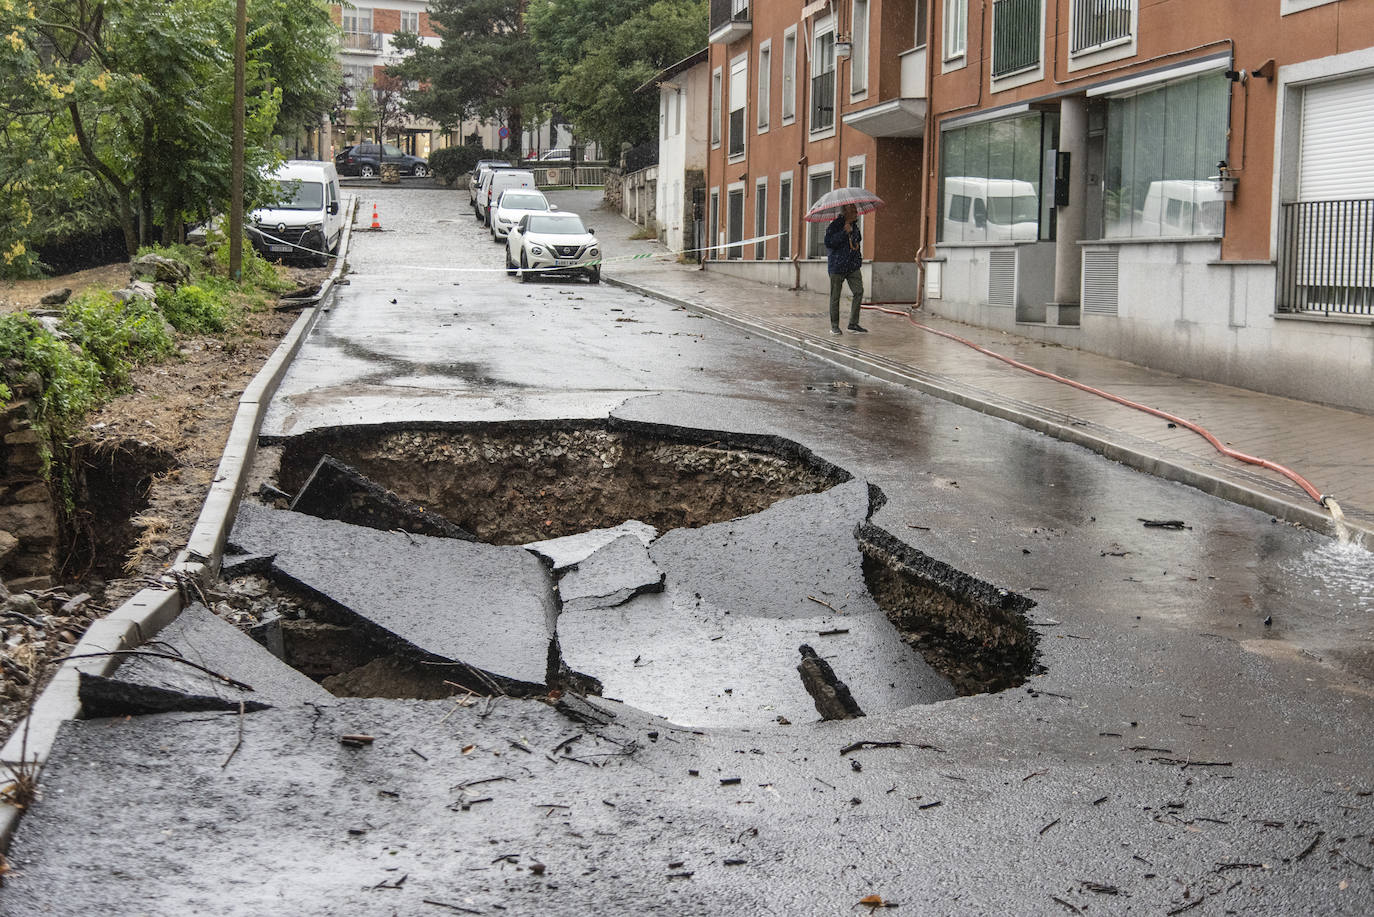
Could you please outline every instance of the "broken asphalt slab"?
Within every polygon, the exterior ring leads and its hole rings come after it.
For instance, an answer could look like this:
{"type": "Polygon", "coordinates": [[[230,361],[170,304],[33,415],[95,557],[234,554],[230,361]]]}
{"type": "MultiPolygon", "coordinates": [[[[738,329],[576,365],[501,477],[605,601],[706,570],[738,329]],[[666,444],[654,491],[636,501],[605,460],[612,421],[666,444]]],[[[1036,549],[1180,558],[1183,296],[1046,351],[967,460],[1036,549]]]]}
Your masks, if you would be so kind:
{"type": "Polygon", "coordinates": [[[324,519],[331,519],[385,531],[398,530],[437,537],[475,541],[473,534],[433,511],[398,496],[332,456],[326,454],[319,461],[290,504],[291,510],[324,519]]]}
{"type": "Polygon", "coordinates": [[[640,594],[663,591],[664,573],[651,559],[647,547],[636,534],[623,534],[562,574],[558,584],[563,613],[615,607],[640,594]]]}
{"type": "Polygon", "coordinates": [[[870,498],[867,484],[854,480],[818,494],[806,494],[777,502],[760,513],[698,528],[670,530],[653,543],[648,552],[665,575],[661,594],[642,594],[614,607],[582,608],[565,605],[558,622],[559,646],[566,666],[600,682],[605,695],[679,723],[697,726],[738,726],[815,720],[816,708],[796,669],[799,646],[812,643],[848,685],[864,711],[879,713],[952,698],[955,689],[907,644],[867,590],[856,533],[868,514],[870,498]]]}
{"type": "Polygon", "coordinates": [[[529,691],[546,687],[556,613],[552,576],[543,562],[524,549],[376,530],[246,503],[239,510],[229,542],[245,553],[274,554],[274,573],[332,601],[352,616],[375,638],[418,655],[456,663],[455,677],[469,667],[499,682],[507,691],[529,691]]]}
{"type": "Polygon", "coordinates": [[[135,715],[175,711],[218,710],[257,710],[268,706],[331,702],[333,697],[316,683],[279,660],[246,634],[197,603],[187,607],[148,644],[128,654],[110,677],[80,672],[79,694],[83,715],[88,718],[135,715]]]}
{"type": "Polygon", "coordinates": [[[658,530],[652,526],[636,520],[630,520],[611,528],[597,529],[571,535],[525,544],[525,548],[547,559],[555,572],[577,565],[596,551],[615,540],[623,534],[633,534],[647,547],[658,535],[658,530]]]}

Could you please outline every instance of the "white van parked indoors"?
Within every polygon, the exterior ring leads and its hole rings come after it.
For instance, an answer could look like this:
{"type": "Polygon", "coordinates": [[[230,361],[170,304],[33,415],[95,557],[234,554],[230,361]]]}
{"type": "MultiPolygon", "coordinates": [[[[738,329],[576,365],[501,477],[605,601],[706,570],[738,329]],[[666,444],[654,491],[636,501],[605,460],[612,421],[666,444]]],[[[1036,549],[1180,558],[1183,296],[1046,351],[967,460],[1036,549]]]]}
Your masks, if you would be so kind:
{"type": "Polygon", "coordinates": [[[1019,241],[1032,242],[1038,240],[1040,204],[1035,185],[1024,180],[971,177],[946,177],[944,181],[942,242],[1019,241]]]}
{"type": "Polygon", "coordinates": [[[254,247],[269,260],[308,261],[320,266],[328,265],[331,254],[336,254],[343,227],[342,203],[337,173],[332,163],[292,159],[278,166],[270,176],[281,192],[277,202],[251,212],[249,231],[254,247]]]}

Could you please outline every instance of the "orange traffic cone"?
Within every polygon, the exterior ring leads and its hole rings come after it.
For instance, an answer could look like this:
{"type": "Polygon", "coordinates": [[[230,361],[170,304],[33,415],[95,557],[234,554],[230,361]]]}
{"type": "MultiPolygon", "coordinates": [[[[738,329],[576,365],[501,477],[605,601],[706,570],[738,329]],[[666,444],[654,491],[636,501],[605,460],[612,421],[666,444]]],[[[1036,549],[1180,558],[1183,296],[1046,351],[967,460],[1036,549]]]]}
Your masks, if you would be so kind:
{"type": "Polygon", "coordinates": [[[380,230],[381,226],[379,220],[376,205],[374,201],[371,228],[373,230],[380,230]]]}

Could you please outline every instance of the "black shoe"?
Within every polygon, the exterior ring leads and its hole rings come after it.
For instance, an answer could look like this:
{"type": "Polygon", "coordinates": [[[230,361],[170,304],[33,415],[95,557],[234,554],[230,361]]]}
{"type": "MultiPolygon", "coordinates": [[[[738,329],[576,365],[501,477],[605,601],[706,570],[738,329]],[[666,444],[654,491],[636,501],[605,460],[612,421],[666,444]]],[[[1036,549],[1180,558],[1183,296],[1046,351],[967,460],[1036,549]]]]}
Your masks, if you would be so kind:
{"type": "Polygon", "coordinates": [[[847,326],[849,331],[859,333],[867,333],[867,329],[862,327],[856,323],[851,323],[847,326]]]}
{"type": "Polygon", "coordinates": [[[831,335],[842,335],[843,333],[838,326],[832,326],[831,331],[831,335]]]}

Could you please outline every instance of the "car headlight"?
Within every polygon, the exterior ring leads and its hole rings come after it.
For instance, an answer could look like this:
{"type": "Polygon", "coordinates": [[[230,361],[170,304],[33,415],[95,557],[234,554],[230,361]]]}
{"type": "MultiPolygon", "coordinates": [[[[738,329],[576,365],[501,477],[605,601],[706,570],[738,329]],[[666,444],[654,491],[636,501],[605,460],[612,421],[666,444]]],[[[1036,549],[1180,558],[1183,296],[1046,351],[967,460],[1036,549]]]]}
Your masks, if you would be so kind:
{"type": "Polygon", "coordinates": [[[600,255],[599,248],[593,247],[588,250],[587,254],[594,257],[600,255]]]}
{"type": "Polygon", "coordinates": [[[532,245],[530,249],[531,253],[537,255],[543,255],[544,253],[543,249],[537,245],[532,245]]]}
{"type": "Polygon", "coordinates": [[[322,230],[323,226],[323,222],[316,222],[308,224],[307,229],[314,231],[318,231],[322,230]]]}

